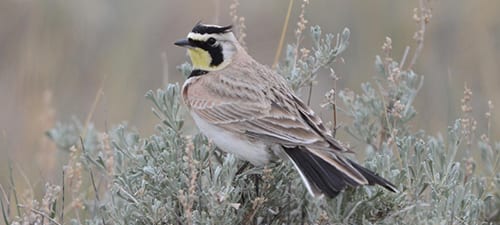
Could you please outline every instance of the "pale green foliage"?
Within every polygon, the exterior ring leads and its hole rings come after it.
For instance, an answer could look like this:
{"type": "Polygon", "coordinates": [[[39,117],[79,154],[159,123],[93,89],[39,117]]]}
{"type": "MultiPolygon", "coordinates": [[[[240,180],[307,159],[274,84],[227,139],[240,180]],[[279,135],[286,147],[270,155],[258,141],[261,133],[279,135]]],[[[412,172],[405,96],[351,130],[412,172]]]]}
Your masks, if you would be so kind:
{"type": "MultiPolygon", "coordinates": [[[[335,60],[347,47],[349,43],[350,30],[347,28],[344,29],[341,35],[336,36],[332,34],[326,34],[323,38],[321,28],[318,26],[313,26],[310,30],[313,45],[311,49],[301,48],[298,43],[287,45],[286,56],[283,64],[278,68],[278,72],[284,76],[289,82],[289,84],[293,90],[297,91],[312,84],[316,78],[320,69],[325,68],[331,68],[331,65],[335,60]]],[[[299,39],[302,37],[296,37],[299,39]]]]}

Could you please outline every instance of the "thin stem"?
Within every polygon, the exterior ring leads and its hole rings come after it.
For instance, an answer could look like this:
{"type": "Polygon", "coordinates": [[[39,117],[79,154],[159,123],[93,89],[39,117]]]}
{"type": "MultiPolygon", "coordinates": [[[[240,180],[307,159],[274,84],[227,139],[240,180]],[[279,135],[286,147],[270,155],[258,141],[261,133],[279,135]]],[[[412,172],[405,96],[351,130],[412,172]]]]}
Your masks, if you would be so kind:
{"type": "Polygon", "coordinates": [[[336,93],[337,87],[337,82],[338,78],[335,73],[333,69],[331,67],[331,71],[333,76],[333,103],[332,107],[333,111],[333,137],[337,136],[336,135],[337,127],[337,114],[336,101],[336,97],[337,91],[336,93]]]}
{"type": "Polygon", "coordinates": [[[310,106],[311,98],[312,98],[313,82],[311,81],[309,85],[309,91],[308,96],[307,105],[310,106]]]}
{"type": "MultiPolygon", "coordinates": [[[[99,204],[100,202],[100,198],[99,198],[97,186],[96,186],[94,177],[93,172],[90,167],[89,170],[91,181],[95,194],[95,195],[97,202],[96,204],[99,204]]],[[[105,218],[101,216],[102,222],[104,224],[106,224],[104,219],[105,218]]],[[[100,212],[100,210],[97,211],[100,212]]],[[[104,208],[105,210],[105,207],[104,208]]]]}
{"type": "Polygon", "coordinates": [[[287,12],[281,34],[279,42],[277,51],[276,51],[273,63],[272,68],[275,69],[278,63],[282,50],[286,33],[288,26],[289,21],[292,9],[293,3],[294,0],[290,0],[287,12]]]}
{"type": "Polygon", "coordinates": [[[60,218],[61,217],[60,221],[63,223],[64,223],[64,213],[65,205],[64,207],[65,201],[65,169],[63,169],[62,172],[62,205],[61,214],[60,218]]]}
{"type": "Polygon", "coordinates": [[[417,44],[418,42],[417,48],[416,48],[411,61],[407,68],[407,70],[411,70],[415,64],[423,48],[424,44],[424,36],[426,29],[427,16],[426,14],[427,9],[425,5],[423,0],[419,0],[419,24],[420,28],[417,32],[417,44]]]}
{"type": "Polygon", "coordinates": [[[3,221],[4,219],[5,224],[10,224],[8,218],[8,213],[5,206],[4,207],[3,201],[2,199],[5,199],[6,201],[6,206],[9,206],[8,197],[7,199],[7,194],[6,194],[4,189],[2,185],[0,183],[0,190],[2,193],[2,198],[1,198],[0,199],[0,205],[2,209],[3,221]]]}
{"type": "Polygon", "coordinates": [[[410,50],[410,46],[406,46],[405,51],[403,55],[402,59],[399,66],[402,71],[404,65],[406,62],[406,60],[410,50]]]}
{"type": "Polygon", "coordinates": [[[12,160],[9,160],[9,175],[12,191],[14,195],[15,205],[16,203],[16,208],[18,215],[18,216],[22,216],[21,215],[19,204],[17,193],[14,181],[13,175],[12,160]]]}
{"type": "Polygon", "coordinates": [[[91,106],[90,110],[86,118],[83,131],[81,135],[85,140],[86,137],[87,130],[91,119],[97,107],[97,105],[101,98],[104,94],[103,90],[104,88],[104,84],[106,80],[107,76],[104,76],[99,89],[96,93],[96,95],[94,101],[91,106]]]}
{"type": "MultiPolygon", "coordinates": [[[[337,119],[337,112],[336,101],[334,98],[334,104],[332,105],[333,115],[333,137],[336,137],[336,133],[338,128],[337,119]]],[[[335,94],[336,96],[336,93],[335,94]]]]}
{"type": "Polygon", "coordinates": [[[56,221],[49,216],[47,215],[43,212],[36,209],[30,208],[23,205],[19,205],[17,206],[23,208],[27,208],[31,211],[42,216],[42,217],[46,218],[53,223],[57,224],[58,225],[62,225],[56,221]]]}

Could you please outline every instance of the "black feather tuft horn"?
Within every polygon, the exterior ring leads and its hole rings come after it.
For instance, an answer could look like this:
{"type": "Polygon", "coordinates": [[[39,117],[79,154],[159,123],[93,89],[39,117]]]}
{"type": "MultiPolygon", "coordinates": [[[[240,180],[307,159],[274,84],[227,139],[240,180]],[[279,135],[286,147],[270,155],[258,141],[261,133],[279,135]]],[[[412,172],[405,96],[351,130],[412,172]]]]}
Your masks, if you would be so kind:
{"type": "Polygon", "coordinates": [[[211,25],[202,24],[201,22],[202,21],[198,22],[192,30],[193,33],[204,34],[219,34],[231,32],[232,26],[232,25],[225,26],[211,25]]]}

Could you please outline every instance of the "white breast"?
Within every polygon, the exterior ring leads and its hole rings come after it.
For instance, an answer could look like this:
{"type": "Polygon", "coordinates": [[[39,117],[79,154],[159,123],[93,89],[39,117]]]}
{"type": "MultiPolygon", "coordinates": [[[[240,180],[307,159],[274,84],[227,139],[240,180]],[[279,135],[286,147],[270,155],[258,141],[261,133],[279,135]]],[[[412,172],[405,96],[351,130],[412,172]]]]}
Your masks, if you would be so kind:
{"type": "Polygon", "coordinates": [[[234,154],[239,158],[243,160],[248,161],[256,166],[261,166],[268,163],[271,159],[271,155],[268,150],[267,146],[261,142],[253,142],[231,133],[207,122],[202,119],[195,113],[191,113],[192,117],[194,120],[200,131],[213,141],[221,150],[234,154]]]}

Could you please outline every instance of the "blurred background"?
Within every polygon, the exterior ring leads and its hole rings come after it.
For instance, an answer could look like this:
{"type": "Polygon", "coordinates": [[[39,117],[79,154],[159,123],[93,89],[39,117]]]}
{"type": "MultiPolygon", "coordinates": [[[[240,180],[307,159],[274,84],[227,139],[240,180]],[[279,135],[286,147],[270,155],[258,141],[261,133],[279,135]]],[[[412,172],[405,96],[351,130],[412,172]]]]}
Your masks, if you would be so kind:
{"type": "MultiPolygon", "coordinates": [[[[144,98],[146,91],[161,88],[168,82],[183,82],[184,78],[175,68],[186,59],[185,50],[174,46],[173,41],[186,36],[196,22],[231,24],[229,13],[230,0],[197,1],[193,0],[140,1],[128,0],[93,0],[77,1],[55,0],[1,0],[0,6],[0,183],[5,187],[8,183],[8,163],[9,159],[19,180],[17,184],[22,187],[30,181],[32,186],[43,187],[45,181],[60,181],[60,170],[67,152],[59,151],[43,133],[60,121],[70,121],[73,116],[84,122],[90,114],[90,120],[99,129],[125,121],[145,136],[151,135],[158,120],[151,112],[151,103],[144,98]]],[[[485,115],[488,99],[497,107],[492,116],[492,140],[499,140],[500,106],[500,1],[432,0],[433,17],[427,29],[423,51],[415,68],[416,72],[425,76],[424,85],[415,103],[418,114],[413,124],[414,130],[424,129],[430,134],[445,133],[448,125],[460,116],[460,106],[465,82],[472,90],[473,112],[478,120],[478,127],[486,127],[485,115]]],[[[416,46],[413,35],[417,28],[412,18],[413,8],[418,7],[418,1],[405,0],[401,1],[382,0],[376,1],[316,0],[310,2],[305,15],[310,25],[320,25],[325,33],[337,33],[347,26],[351,31],[350,45],[343,55],[345,62],[335,64],[335,71],[340,77],[336,87],[359,91],[361,82],[373,81],[375,55],[380,54],[386,35],[393,39],[393,57],[399,61],[407,45],[416,46]]],[[[289,1],[252,0],[239,2],[238,15],[245,17],[247,46],[251,55],[264,64],[272,65],[289,1]]],[[[329,113],[318,106],[323,100],[323,94],[331,88],[331,79],[325,74],[315,88],[313,104],[318,113],[328,118],[329,113]]],[[[288,31],[286,42],[295,42],[294,33],[302,1],[295,0],[288,31]]],[[[194,132],[193,127],[188,125],[188,132],[194,132]]],[[[341,130],[339,136],[347,136],[341,130]]]]}

